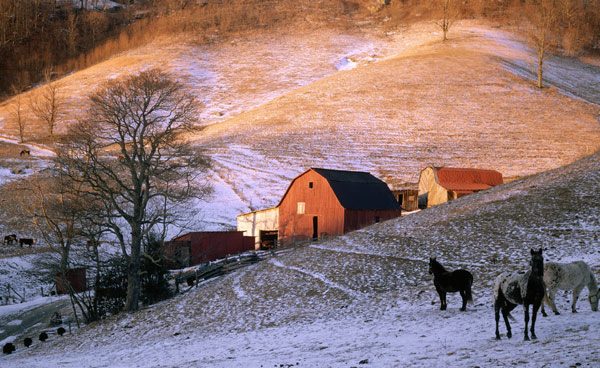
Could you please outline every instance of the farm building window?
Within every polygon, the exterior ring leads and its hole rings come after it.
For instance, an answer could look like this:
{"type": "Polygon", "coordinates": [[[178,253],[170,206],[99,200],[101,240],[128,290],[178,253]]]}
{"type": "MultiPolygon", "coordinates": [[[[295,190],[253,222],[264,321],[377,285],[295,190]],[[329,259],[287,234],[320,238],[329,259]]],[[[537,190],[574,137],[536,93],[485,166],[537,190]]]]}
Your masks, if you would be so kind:
{"type": "Polygon", "coordinates": [[[311,188],[312,190],[313,186],[313,182],[309,182],[309,188],[311,188]]]}
{"type": "Polygon", "coordinates": [[[305,202],[298,202],[297,205],[297,214],[305,214],[305,202]]]}

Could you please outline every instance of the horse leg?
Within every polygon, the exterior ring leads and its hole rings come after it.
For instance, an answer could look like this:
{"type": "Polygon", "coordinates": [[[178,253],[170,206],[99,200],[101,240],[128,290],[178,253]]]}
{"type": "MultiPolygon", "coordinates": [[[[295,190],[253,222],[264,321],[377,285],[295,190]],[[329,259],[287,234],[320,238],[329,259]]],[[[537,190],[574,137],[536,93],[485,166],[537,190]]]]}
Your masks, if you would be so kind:
{"type": "Polygon", "coordinates": [[[446,295],[447,293],[442,291],[440,295],[441,299],[441,310],[446,310],[447,308],[447,302],[446,295]]]}
{"type": "Polygon", "coordinates": [[[495,325],[496,329],[495,330],[496,340],[500,340],[501,338],[499,332],[499,316],[500,304],[498,300],[495,300],[494,307],[495,321],[495,325]]]}
{"type": "Polygon", "coordinates": [[[543,303],[543,301],[540,303],[534,303],[532,309],[531,329],[530,330],[532,339],[537,339],[537,337],[535,333],[535,328],[536,316],[541,304],[543,303]]]}
{"type": "Polygon", "coordinates": [[[507,331],[507,337],[510,338],[512,337],[511,327],[509,322],[508,317],[510,313],[510,309],[506,306],[502,308],[502,311],[503,317],[507,331]]]}
{"type": "Polygon", "coordinates": [[[582,290],[584,286],[583,284],[581,285],[579,285],[573,289],[572,303],[571,308],[572,306],[572,313],[577,313],[576,306],[577,301],[582,290]]]}
{"type": "Polygon", "coordinates": [[[464,290],[460,290],[460,294],[462,299],[462,308],[460,308],[460,311],[466,311],[467,299],[466,291],[464,290]]]}
{"type": "Polygon", "coordinates": [[[525,324],[524,335],[524,339],[525,341],[529,341],[530,339],[528,333],[529,315],[529,304],[523,304],[524,308],[524,318],[525,324]]]}
{"type": "MultiPolygon", "coordinates": [[[[548,294],[544,296],[544,299],[551,308],[555,315],[559,315],[561,313],[559,313],[555,304],[555,296],[556,290],[554,289],[549,289],[547,293],[548,294]]],[[[544,313],[543,301],[542,304],[542,313],[544,313]]]]}

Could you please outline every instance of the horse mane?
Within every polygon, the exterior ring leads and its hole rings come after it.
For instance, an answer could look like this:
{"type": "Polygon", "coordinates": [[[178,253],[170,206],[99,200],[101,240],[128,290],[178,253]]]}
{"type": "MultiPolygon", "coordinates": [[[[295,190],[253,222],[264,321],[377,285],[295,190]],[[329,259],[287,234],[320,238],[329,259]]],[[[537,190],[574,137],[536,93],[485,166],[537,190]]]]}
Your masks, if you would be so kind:
{"type": "Polygon", "coordinates": [[[433,267],[435,269],[438,271],[443,272],[447,272],[447,271],[444,266],[440,263],[439,263],[435,257],[434,257],[430,259],[433,267]]]}

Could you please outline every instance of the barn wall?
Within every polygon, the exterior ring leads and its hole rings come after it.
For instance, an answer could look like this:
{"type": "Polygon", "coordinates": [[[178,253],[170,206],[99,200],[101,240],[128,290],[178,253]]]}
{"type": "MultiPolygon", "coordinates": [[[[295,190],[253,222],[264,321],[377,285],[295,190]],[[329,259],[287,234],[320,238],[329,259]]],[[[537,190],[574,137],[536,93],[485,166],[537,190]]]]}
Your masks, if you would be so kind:
{"type": "Polygon", "coordinates": [[[282,200],[279,207],[279,234],[282,244],[300,240],[310,239],[313,234],[313,217],[317,216],[318,228],[318,236],[343,234],[344,228],[344,211],[326,179],[314,171],[310,170],[295,179],[282,200]],[[298,202],[305,202],[304,214],[298,214],[298,202]],[[313,188],[309,187],[309,182],[313,182],[313,188]]]}
{"type": "Polygon", "coordinates": [[[427,207],[432,207],[444,203],[448,201],[448,190],[434,182],[430,189],[428,196],[427,207]]]}
{"type": "Polygon", "coordinates": [[[272,208],[253,212],[237,216],[237,230],[243,232],[245,236],[249,236],[254,237],[254,249],[260,249],[260,230],[278,230],[279,220],[279,207],[272,208]]]}
{"type": "Polygon", "coordinates": [[[344,233],[349,232],[380,222],[399,217],[401,216],[401,210],[346,210],[345,215],[344,233]]]}
{"type": "MultiPolygon", "coordinates": [[[[165,261],[170,269],[177,269],[186,267],[190,266],[190,248],[191,244],[190,240],[173,240],[165,243],[164,248],[165,261]]],[[[191,239],[191,236],[187,236],[188,239],[191,239]]]]}
{"type": "Polygon", "coordinates": [[[419,177],[418,192],[419,197],[427,196],[426,206],[429,207],[437,205],[448,201],[448,194],[446,189],[440,186],[437,182],[436,173],[433,167],[427,167],[422,170],[419,177]]]}
{"type": "MultiPolygon", "coordinates": [[[[86,268],[75,268],[66,270],[66,276],[69,284],[73,291],[77,293],[82,292],[86,290],[87,283],[86,272],[86,268]]],[[[68,285],[65,284],[61,275],[56,275],[56,286],[58,294],[68,294],[68,285]]]]}
{"type": "Polygon", "coordinates": [[[191,264],[193,265],[222,258],[224,258],[229,255],[233,255],[254,249],[254,245],[249,245],[244,241],[243,232],[203,232],[191,233],[191,244],[190,248],[191,258],[191,264]]]}

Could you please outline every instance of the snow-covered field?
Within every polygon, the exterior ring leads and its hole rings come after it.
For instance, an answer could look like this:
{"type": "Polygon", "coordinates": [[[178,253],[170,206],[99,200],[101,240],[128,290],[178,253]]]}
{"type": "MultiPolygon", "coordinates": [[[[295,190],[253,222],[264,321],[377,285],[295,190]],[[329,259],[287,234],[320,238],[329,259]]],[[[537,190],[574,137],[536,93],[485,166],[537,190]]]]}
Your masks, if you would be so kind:
{"type": "MultiPolygon", "coordinates": [[[[309,166],[370,171],[394,187],[416,182],[419,170],[429,164],[495,168],[510,178],[542,173],[319,244],[288,249],[265,261],[209,281],[183,295],[133,314],[124,314],[93,324],[62,338],[53,335],[48,342],[25,349],[17,339],[17,353],[0,357],[1,367],[240,367],[479,366],[600,366],[598,314],[590,311],[585,289],[580,298],[578,315],[568,312],[568,297],[559,292],[557,299],[562,315],[538,318],[536,342],[522,342],[522,309],[514,310],[513,340],[495,341],[491,291],[493,278],[502,271],[527,269],[529,248],[544,247],[546,261],[586,260],[598,276],[600,269],[600,154],[571,163],[600,149],[598,67],[563,58],[549,62],[550,89],[536,91],[523,68],[530,64],[532,52],[513,34],[475,22],[463,22],[451,30],[450,41],[441,45],[439,32],[430,24],[419,24],[390,32],[329,29],[250,35],[208,47],[162,40],[63,79],[73,120],[82,109],[84,97],[100,80],[152,66],[161,66],[178,75],[206,106],[198,123],[209,126],[195,139],[213,158],[215,197],[203,206],[204,230],[235,227],[235,214],[276,205],[290,180],[309,166]],[[458,294],[449,296],[449,311],[441,311],[426,262],[432,255],[449,268],[465,267],[475,274],[474,305],[460,314],[458,294]]],[[[0,107],[1,134],[16,137],[16,130],[7,117],[8,103],[0,107]]],[[[17,323],[18,316],[0,305],[0,317],[8,323],[17,323]]],[[[7,257],[2,264],[23,266],[16,278],[26,274],[26,264],[7,257]]],[[[43,136],[42,127],[31,127],[30,135],[43,136]]]]}
{"type": "Polygon", "coordinates": [[[580,298],[577,315],[570,313],[568,294],[558,293],[559,316],[538,317],[536,328],[538,339],[529,343],[522,340],[523,319],[520,306],[514,311],[513,338],[508,341],[502,324],[503,340],[495,341],[491,288],[494,277],[504,271],[527,270],[530,247],[545,247],[545,261],[586,260],[598,275],[600,268],[599,234],[600,230],[600,155],[596,154],[568,167],[520,180],[443,205],[370,227],[327,242],[289,249],[272,258],[211,281],[171,300],[133,314],[123,314],[89,326],[63,338],[54,337],[44,344],[38,342],[27,350],[21,346],[15,354],[1,358],[2,367],[189,367],[204,366],[227,367],[276,367],[285,366],[324,367],[459,366],[463,367],[512,366],[540,367],[595,366],[600,365],[598,325],[599,313],[590,311],[585,288],[580,298]],[[474,305],[459,313],[460,297],[450,293],[448,311],[441,311],[427,267],[428,256],[435,256],[450,269],[465,267],[474,274],[474,305]]]}

